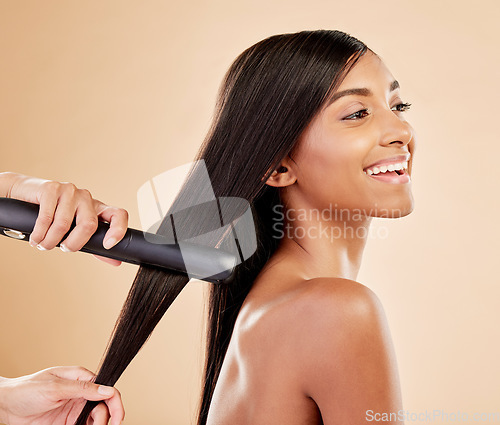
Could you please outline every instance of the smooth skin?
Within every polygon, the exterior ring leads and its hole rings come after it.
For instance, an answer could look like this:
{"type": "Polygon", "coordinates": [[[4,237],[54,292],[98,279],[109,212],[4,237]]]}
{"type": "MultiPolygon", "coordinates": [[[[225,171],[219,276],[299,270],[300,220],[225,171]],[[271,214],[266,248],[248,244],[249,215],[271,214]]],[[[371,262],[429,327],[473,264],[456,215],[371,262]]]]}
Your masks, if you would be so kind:
{"type": "MultiPolygon", "coordinates": [[[[115,388],[97,385],[92,382],[95,377],[93,373],[81,367],[54,367],[29,375],[17,378],[0,378],[0,422],[9,425],[72,425],[78,416],[86,400],[103,401],[92,412],[87,423],[97,425],[119,425],[124,419],[124,409],[119,391],[115,388]]],[[[46,180],[11,172],[0,173],[0,197],[8,197],[35,203],[40,205],[40,211],[29,243],[42,251],[53,249],[69,230],[75,216],[77,225],[63,242],[61,248],[65,252],[75,252],[82,248],[97,229],[98,219],[111,223],[104,240],[104,247],[109,249],[124,237],[128,224],[128,212],[122,209],[109,206],[93,198],[87,189],[79,189],[71,183],[46,180]]],[[[120,261],[98,256],[94,256],[99,259],[115,266],[120,265],[120,261]]]]}
{"type": "MultiPolygon", "coordinates": [[[[279,188],[286,211],[285,224],[290,226],[291,232],[285,233],[280,245],[256,279],[239,313],[213,397],[207,425],[253,424],[324,425],[373,423],[376,412],[399,412],[403,407],[396,359],[384,310],[375,293],[356,280],[372,217],[403,217],[413,210],[411,183],[395,184],[378,181],[363,172],[365,168],[377,161],[395,156],[413,154],[415,147],[414,131],[404,117],[403,101],[394,78],[378,56],[369,50],[350,71],[337,90],[365,89],[341,97],[325,106],[313,119],[290,154],[277,168],[286,167],[286,171],[273,173],[266,183],[279,188]],[[343,209],[345,213],[330,217],[302,214],[311,211],[329,209],[334,212],[343,209]],[[335,238],[317,232],[322,226],[335,231],[335,238]]],[[[397,417],[390,424],[403,424],[397,417]]],[[[389,255],[386,266],[390,267],[389,255]]]]}

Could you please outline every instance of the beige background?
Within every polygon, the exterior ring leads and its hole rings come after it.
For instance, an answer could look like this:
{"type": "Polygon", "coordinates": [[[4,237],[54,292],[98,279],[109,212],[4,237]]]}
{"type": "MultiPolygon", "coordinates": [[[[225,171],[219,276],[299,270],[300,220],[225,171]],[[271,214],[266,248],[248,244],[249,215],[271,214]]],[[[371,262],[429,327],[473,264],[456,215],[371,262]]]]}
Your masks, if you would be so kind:
{"type": "MultiPolygon", "coordinates": [[[[499,198],[497,162],[500,154],[498,98],[500,56],[498,52],[500,7],[497,1],[432,1],[404,2],[360,0],[354,2],[279,0],[188,2],[158,1],[48,1],[0,1],[0,171],[13,171],[44,178],[72,182],[91,191],[95,198],[130,211],[130,227],[141,228],[135,192],[147,179],[191,160],[208,128],[219,83],[232,60],[247,47],[270,34],[320,28],[340,29],[352,33],[380,54],[401,84],[403,97],[414,105],[407,116],[417,130],[419,144],[415,155],[413,183],[416,206],[414,213],[400,220],[377,220],[374,226],[388,236],[370,239],[358,280],[376,291],[385,306],[398,356],[405,409],[417,413],[438,409],[447,412],[497,412],[498,418],[484,423],[500,423],[499,310],[500,297],[498,223],[499,198]]],[[[137,267],[126,264],[116,269],[82,253],[43,252],[4,238],[0,241],[1,275],[0,376],[15,377],[55,365],[81,365],[95,370],[137,267]]],[[[163,319],[152,338],[118,383],[127,407],[126,424],[194,424],[202,359],[201,340],[204,283],[193,280],[163,319]]]]}

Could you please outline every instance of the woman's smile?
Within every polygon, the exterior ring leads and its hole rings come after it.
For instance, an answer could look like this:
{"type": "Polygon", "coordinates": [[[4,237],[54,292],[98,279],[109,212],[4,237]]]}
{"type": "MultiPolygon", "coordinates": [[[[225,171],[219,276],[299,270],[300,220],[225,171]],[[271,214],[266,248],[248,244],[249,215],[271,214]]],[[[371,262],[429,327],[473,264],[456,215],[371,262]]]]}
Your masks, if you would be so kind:
{"type": "Polygon", "coordinates": [[[396,184],[405,184],[411,182],[410,176],[407,171],[408,167],[408,162],[410,158],[410,153],[396,157],[393,157],[378,161],[369,166],[364,169],[364,173],[377,181],[396,184]]]}

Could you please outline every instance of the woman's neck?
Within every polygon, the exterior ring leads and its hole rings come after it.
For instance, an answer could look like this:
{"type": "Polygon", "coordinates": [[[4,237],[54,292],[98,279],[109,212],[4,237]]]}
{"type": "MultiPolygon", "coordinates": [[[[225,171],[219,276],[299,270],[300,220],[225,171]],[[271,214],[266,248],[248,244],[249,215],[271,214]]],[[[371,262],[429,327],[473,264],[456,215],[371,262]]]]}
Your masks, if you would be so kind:
{"type": "Polygon", "coordinates": [[[308,279],[319,277],[338,277],[355,280],[359,271],[372,217],[363,216],[351,217],[335,217],[335,213],[322,217],[317,214],[310,214],[304,213],[283,219],[283,228],[277,227],[275,236],[283,235],[278,248],[270,262],[285,260],[289,260],[300,268],[302,277],[308,279]]]}

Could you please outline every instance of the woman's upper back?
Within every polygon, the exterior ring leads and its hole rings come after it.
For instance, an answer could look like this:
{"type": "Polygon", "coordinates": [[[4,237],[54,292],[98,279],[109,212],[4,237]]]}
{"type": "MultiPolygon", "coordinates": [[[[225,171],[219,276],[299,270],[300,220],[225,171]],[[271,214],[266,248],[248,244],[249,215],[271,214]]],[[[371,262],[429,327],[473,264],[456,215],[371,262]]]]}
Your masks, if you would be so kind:
{"type": "Polygon", "coordinates": [[[260,274],[240,310],[211,403],[207,425],[283,424],[292,425],[347,423],[361,423],[377,412],[397,412],[402,409],[398,375],[392,344],[382,307],[375,294],[365,286],[351,280],[339,278],[320,278],[305,280],[298,278],[291,267],[282,264],[260,274]]]}

